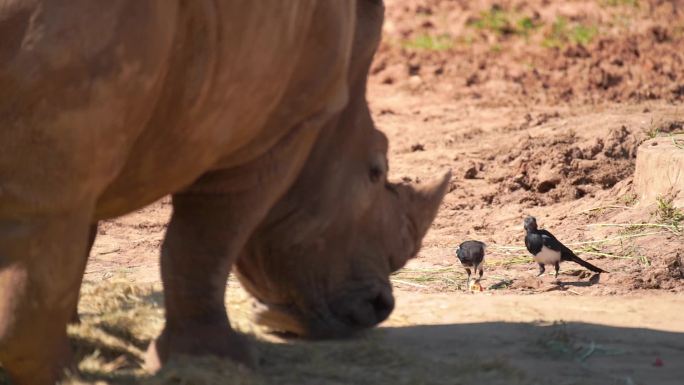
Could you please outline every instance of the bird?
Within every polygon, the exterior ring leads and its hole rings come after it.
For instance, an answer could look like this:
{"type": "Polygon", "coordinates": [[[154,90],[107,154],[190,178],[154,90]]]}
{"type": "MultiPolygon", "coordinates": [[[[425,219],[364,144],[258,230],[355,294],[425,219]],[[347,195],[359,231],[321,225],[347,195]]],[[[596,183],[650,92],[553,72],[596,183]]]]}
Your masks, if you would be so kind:
{"type": "MultiPolygon", "coordinates": [[[[465,269],[468,275],[467,284],[467,288],[470,289],[471,271],[471,269],[480,275],[475,281],[478,285],[483,275],[483,268],[486,244],[480,241],[474,240],[467,240],[459,245],[456,250],[456,255],[462,265],[465,269]]],[[[479,290],[482,290],[481,285],[479,290]]]]}
{"type": "Polygon", "coordinates": [[[545,265],[554,265],[555,269],[555,277],[558,277],[559,270],[561,261],[572,261],[596,273],[606,273],[608,272],[583,260],[577,256],[574,252],[564,245],[553,235],[548,231],[543,229],[539,229],[535,217],[529,216],[524,219],[524,228],[526,232],[525,241],[525,245],[528,251],[533,255],[534,259],[539,265],[539,272],[538,277],[545,273],[545,265]]]}

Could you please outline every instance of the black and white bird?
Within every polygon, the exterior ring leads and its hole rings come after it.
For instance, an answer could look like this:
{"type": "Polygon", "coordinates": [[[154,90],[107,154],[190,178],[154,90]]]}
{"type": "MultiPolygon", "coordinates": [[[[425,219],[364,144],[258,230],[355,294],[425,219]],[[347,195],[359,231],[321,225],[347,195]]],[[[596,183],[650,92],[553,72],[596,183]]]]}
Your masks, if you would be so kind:
{"type": "Polygon", "coordinates": [[[480,280],[483,275],[483,269],[485,252],[486,246],[484,242],[473,240],[469,240],[460,244],[456,250],[456,255],[462,265],[465,269],[468,275],[467,284],[467,288],[470,289],[470,282],[472,271],[479,275],[475,282],[479,284],[480,280]]]}
{"type": "Polygon", "coordinates": [[[549,232],[543,229],[539,229],[535,217],[529,216],[524,219],[524,227],[526,231],[525,244],[528,251],[533,255],[534,259],[539,264],[539,272],[538,277],[545,273],[545,265],[554,265],[555,269],[555,277],[558,276],[561,261],[572,261],[596,273],[606,273],[606,271],[595,266],[581,259],[571,250],[560,242],[549,232]]]}

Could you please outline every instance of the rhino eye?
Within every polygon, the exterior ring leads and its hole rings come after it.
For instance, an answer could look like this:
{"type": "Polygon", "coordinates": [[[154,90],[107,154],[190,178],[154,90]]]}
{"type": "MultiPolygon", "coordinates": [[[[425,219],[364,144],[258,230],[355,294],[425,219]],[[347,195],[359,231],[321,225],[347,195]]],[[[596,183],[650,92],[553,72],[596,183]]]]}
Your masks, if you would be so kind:
{"type": "Polygon", "coordinates": [[[376,166],[371,166],[370,170],[369,171],[369,177],[371,181],[371,182],[375,183],[379,182],[382,179],[383,175],[383,171],[380,167],[376,166]]]}

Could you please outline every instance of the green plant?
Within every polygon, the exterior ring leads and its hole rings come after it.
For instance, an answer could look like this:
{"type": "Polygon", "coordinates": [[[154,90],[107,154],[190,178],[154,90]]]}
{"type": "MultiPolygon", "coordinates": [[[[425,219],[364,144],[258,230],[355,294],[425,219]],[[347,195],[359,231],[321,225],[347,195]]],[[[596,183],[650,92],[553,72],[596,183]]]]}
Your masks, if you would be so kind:
{"type": "Polygon", "coordinates": [[[592,42],[598,33],[597,27],[578,23],[571,25],[565,17],[557,17],[551,27],[551,30],[542,43],[545,47],[552,48],[561,48],[569,43],[583,45],[587,45],[592,42]]]}
{"type": "Polygon", "coordinates": [[[637,8],[639,7],[639,3],[638,0],[602,0],[601,3],[604,6],[613,7],[626,6],[630,7],[637,8]]]}
{"type": "Polygon", "coordinates": [[[477,29],[490,31],[499,35],[513,34],[527,36],[541,25],[536,23],[530,16],[520,16],[514,24],[512,20],[516,17],[503,9],[495,7],[487,11],[481,12],[480,16],[469,23],[469,26],[477,29]]]}
{"type": "Polygon", "coordinates": [[[648,137],[648,139],[653,139],[658,136],[659,133],[660,135],[660,125],[656,124],[655,120],[654,122],[652,115],[651,120],[648,124],[648,130],[646,130],[646,137],[648,137]]]}
{"type": "Polygon", "coordinates": [[[561,47],[566,36],[567,26],[567,20],[559,16],[554,22],[551,27],[551,31],[545,38],[542,43],[545,47],[550,48],[556,48],[561,47]]]}
{"type": "Polygon", "coordinates": [[[508,14],[503,10],[498,8],[493,8],[488,11],[485,11],[480,14],[480,17],[474,20],[470,24],[471,26],[478,29],[487,30],[494,32],[498,34],[503,34],[512,32],[513,30],[508,14]]]}
{"type": "MultiPolygon", "coordinates": [[[[659,136],[672,136],[677,135],[684,134],[684,120],[678,119],[673,119],[661,118],[656,121],[652,117],[649,123],[648,127],[645,131],[646,135],[648,139],[652,139],[659,136]]],[[[682,139],[677,139],[673,137],[673,141],[675,146],[679,147],[678,141],[682,139]]]]}
{"type": "Polygon", "coordinates": [[[426,34],[421,34],[410,40],[405,41],[401,44],[405,48],[415,50],[442,51],[450,49],[453,45],[453,41],[449,35],[445,34],[434,36],[426,34]]]}
{"type": "Polygon", "coordinates": [[[637,202],[639,200],[639,196],[638,195],[634,193],[629,192],[627,193],[626,193],[618,199],[620,202],[626,206],[634,206],[637,202]]]}
{"type": "Polygon", "coordinates": [[[574,26],[570,35],[570,41],[577,44],[586,45],[590,43],[594,38],[597,34],[597,28],[593,26],[588,26],[581,24],[574,26]]]}
{"type": "Polygon", "coordinates": [[[674,206],[673,203],[674,197],[658,196],[656,199],[657,206],[654,213],[658,222],[662,224],[669,225],[678,231],[680,230],[681,222],[684,221],[684,212],[680,209],[674,206]]]}
{"type": "Polygon", "coordinates": [[[463,36],[459,36],[456,41],[460,44],[468,45],[468,46],[472,45],[475,41],[475,37],[474,36],[470,34],[467,34],[463,36]]]}
{"type": "Polygon", "coordinates": [[[531,19],[533,18],[527,17],[521,17],[516,24],[517,28],[517,30],[521,34],[525,36],[527,36],[533,31],[540,26],[531,19]]]}
{"type": "Polygon", "coordinates": [[[659,127],[654,127],[652,126],[646,133],[648,139],[653,139],[657,137],[659,135],[660,131],[659,127]]]}

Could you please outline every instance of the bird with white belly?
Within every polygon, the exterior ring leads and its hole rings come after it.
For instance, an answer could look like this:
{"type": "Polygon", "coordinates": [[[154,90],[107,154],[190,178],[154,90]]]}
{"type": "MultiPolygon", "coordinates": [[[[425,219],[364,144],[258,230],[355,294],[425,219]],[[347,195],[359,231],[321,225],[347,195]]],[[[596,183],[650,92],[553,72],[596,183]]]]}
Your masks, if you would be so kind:
{"type": "Polygon", "coordinates": [[[545,265],[554,265],[556,278],[558,275],[561,261],[572,261],[596,273],[607,273],[606,271],[591,264],[578,257],[574,252],[564,245],[549,232],[543,229],[539,229],[535,217],[529,216],[524,219],[524,227],[526,231],[525,244],[528,251],[532,254],[535,261],[539,266],[539,272],[538,277],[545,273],[545,265]]]}

